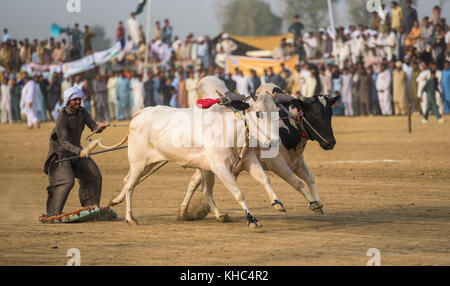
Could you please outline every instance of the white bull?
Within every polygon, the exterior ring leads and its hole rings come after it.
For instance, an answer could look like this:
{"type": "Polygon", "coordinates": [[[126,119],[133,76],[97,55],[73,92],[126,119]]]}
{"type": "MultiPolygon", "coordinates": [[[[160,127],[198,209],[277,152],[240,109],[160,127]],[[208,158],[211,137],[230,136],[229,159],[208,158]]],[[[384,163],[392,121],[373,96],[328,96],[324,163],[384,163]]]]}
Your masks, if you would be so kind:
{"type": "MultiPolygon", "coordinates": [[[[247,206],[244,194],[237,184],[231,170],[240,161],[239,154],[242,146],[234,144],[230,145],[224,144],[223,138],[237,138],[237,142],[245,142],[245,137],[249,136],[256,139],[258,144],[266,146],[280,140],[277,136],[270,137],[267,130],[271,130],[271,122],[264,120],[258,120],[257,113],[277,113],[278,109],[270,95],[263,94],[248,100],[249,106],[244,117],[228,116],[230,109],[221,105],[215,105],[207,110],[201,110],[196,107],[187,109],[179,109],[162,106],[148,107],[137,113],[130,123],[128,135],[117,145],[104,148],[112,148],[122,145],[128,138],[128,157],[130,169],[124,180],[124,186],[120,194],[111,201],[109,205],[115,205],[121,202],[126,198],[126,223],[137,224],[136,220],[132,214],[132,191],[158,163],[166,161],[174,162],[180,166],[201,169],[199,172],[203,182],[202,188],[210,206],[219,221],[224,218],[217,209],[212,196],[212,187],[214,183],[215,174],[232,194],[244,210],[249,225],[254,228],[258,227],[257,220],[250,212],[247,206]],[[245,131],[244,119],[247,123],[249,135],[245,131]],[[204,115],[202,120],[197,120],[200,114],[204,115]]],[[[250,175],[263,185],[274,202],[277,198],[270,185],[267,177],[255,154],[254,148],[249,148],[242,159],[241,169],[248,171],[250,175]]],[[[205,77],[202,81],[209,97],[216,95],[216,89],[223,93],[228,91],[222,81],[213,77],[205,77]],[[207,89],[208,85],[214,88],[207,89]]]]}
{"type": "MultiPolygon", "coordinates": [[[[290,133],[288,140],[295,141],[294,146],[287,147],[285,143],[280,144],[278,155],[276,157],[266,158],[259,156],[259,152],[257,152],[258,159],[265,170],[274,172],[276,174],[302,194],[308,202],[308,206],[310,210],[323,214],[323,205],[316,190],[315,179],[305,161],[303,153],[308,140],[317,140],[324,150],[330,150],[334,148],[335,141],[331,125],[332,106],[338,98],[330,99],[324,96],[316,96],[301,103],[302,108],[312,125],[324,135],[328,139],[322,140],[308,125],[303,128],[311,135],[307,136],[301,136],[302,130],[298,130],[290,133]],[[304,180],[307,183],[311,196],[307,193],[304,185],[300,179],[304,180]]],[[[202,182],[201,170],[197,170],[191,178],[186,195],[180,209],[181,218],[187,217],[187,210],[193,195],[195,191],[202,182]]],[[[280,88],[272,84],[263,84],[257,91],[258,94],[273,94],[277,89],[281,92],[280,88]]],[[[283,119],[280,123],[280,129],[288,129],[295,128],[295,123],[292,119],[288,119],[292,124],[288,127],[283,119]]],[[[279,204],[283,205],[278,201],[279,204]]]]}

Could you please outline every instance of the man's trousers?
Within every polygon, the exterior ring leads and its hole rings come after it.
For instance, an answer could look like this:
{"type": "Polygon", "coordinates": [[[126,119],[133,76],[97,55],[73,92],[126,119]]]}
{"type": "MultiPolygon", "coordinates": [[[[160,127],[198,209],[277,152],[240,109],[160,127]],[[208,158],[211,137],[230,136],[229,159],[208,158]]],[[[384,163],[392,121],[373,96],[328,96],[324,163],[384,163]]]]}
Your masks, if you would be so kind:
{"type": "Polygon", "coordinates": [[[60,215],[62,213],[64,206],[69,194],[75,183],[75,178],[79,179],[79,188],[78,193],[80,201],[82,207],[91,206],[98,206],[100,202],[102,183],[102,177],[99,169],[95,162],[90,158],[81,158],[70,161],[66,161],[58,163],[52,162],[49,167],[48,174],[49,179],[47,206],[47,215],[50,216],[60,215]]]}

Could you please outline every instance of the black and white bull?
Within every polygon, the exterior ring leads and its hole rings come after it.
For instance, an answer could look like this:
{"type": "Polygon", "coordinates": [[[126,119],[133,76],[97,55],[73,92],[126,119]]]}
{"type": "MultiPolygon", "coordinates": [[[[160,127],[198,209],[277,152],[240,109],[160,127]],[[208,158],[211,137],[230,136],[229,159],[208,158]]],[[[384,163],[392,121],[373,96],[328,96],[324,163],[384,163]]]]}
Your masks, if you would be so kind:
{"type": "MultiPolygon", "coordinates": [[[[256,152],[258,159],[265,171],[272,171],[302,194],[308,202],[308,206],[310,210],[323,214],[323,207],[316,188],[314,175],[311,172],[305,161],[303,153],[308,140],[317,141],[324,150],[332,150],[336,143],[331,123],[332,115],[332,107],[339,97],[329,98],[328,96],[318,95],[300,100],[285,96],[283,98],[278,95],[283,92],[280,88],[272,84],[264,84],[257,91],[258,94],[271,94],[281,107],[280,116],[279,136],[282,142],[279,147],[279,152],[277,156],[273,158],[262,158],[257,150],[256,152]],[[310,194],[308,194],[302,181],[300,180],[304,180],[308,186],[310,194]]],[[[182,219],[187,217],[187,210],[195,190],[199,187],[202,182],[201,170],[197,170],[193,175],[189,184],[188,190],[180,209],[180,216],[182,219]]],[[[277,207],[281,205],[283,211],[284,208],[279,200],[271,204],[277,207]]],[[[208,188],[203,188],[203,191],[213,187],[208,185],[208,188]]]]}

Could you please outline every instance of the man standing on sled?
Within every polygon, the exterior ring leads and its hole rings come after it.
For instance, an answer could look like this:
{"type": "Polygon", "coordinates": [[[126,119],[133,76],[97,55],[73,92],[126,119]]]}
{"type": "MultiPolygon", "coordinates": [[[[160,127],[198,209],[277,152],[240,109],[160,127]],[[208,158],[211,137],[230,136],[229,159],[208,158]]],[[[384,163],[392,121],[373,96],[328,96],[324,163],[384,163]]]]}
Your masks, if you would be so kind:
{"type": "Polygon", "coordinates": [[[56,120],[56,125],[52,131],[49,142],[49,152],[44,167],[44,171],[48,176],[49,180],[47,205],[46,205],[48,217],[60,215],[70,192],[74,185],[74,179],[78,177],[80,187],[78,192],[81,206],[98,206],[100,202],[102,182],[102,177],[99,169],[95,162],[89,157],[90,149],[81,147],[80,138],[86,124],[91,130],[100,133],[108,126],[104,123],[98,124],[92,119],[90,115],[81,105],[81,101],[84,95],[82,90],[76,87],[72,87],[64,91],[64,104],[66,105],[60,112],[56,120]],[[56,163],[55,161],[70,157],[77,156],[78,154],[80,158],[56,163]]]}

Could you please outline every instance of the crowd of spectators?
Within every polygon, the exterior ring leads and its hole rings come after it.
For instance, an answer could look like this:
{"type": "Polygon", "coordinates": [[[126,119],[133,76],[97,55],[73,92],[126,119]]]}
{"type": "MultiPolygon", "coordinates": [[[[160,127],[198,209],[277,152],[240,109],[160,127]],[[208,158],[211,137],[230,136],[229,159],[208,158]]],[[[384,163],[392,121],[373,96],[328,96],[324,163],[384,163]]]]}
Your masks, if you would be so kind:
{"type": "Polygon", "coordinates": [[[125,68],[101,73],[99,69],[65,79],[62,74],[54,73],[49,80],[39,75],[32,77],[19,73],[20,64],[32,62],[43,64],[73,60],[93,52],[90,41],[94,36],[87,25],[82,33],[77,25],[65,31],[70,36],[71,48],[67,47],[64,39],[60,42],[53,39],[39,41],[35,39],[30,45],[27,39],[16,41],[5,28],[0,53],[0,63],[7,71],[2,74],[2,122],[20,121],[24,101],[21,97],[21,88],[30,81],[37,87],[32,97],[37,109],[39,121],[54,119],[63,105],[62,94],[67,87],[78,86],[86,93],[82,103],[90,113],[92,104],[97,120],[129,119],[135,111],[147,106],[162,105],[185,108],[194,106],[198,97],[197,88],[198,80],[207,75],[214,75],[224,80],[229,89],[248,95],[254,93],[262,83],[274,83],[295,97],[308,97],[318,94],[340,95],[340,99],[333,108],[335,115],[355,116],[360,115],[404,115],[410,112],[423,115],[425,124],[431,110],[442,123],[442,114],[450,112],[450,72],[449,68],[450,34],[445,18],[440,18],[441,9],[437,6],[433,8],[431,18],[425,17],[419,22],[416,10],[408,0],[403,8],[393,0],[390,11],[383,4],[381,11],[372,13],[371,27],[362,25],[323,29],[316,32],[306,32],[298,14],[287,31],[293,33],[293,39],[283,39],[272,52],[272,58],[286,60],[293,56],[298,56],[299,61],[293,70],[285,66],[266,68],[261,75],[252,69],[247,76],[238,68],[232,72],[225,73],[225,57],[237,50],[237,45],[228,34],[223,34],[214,43],[209,36],[194,37],[192,32],[183,41],[176,36],[169,20],[165,19],[163,25],[157,20],[151,41],[147,41],[142,27],[133,13],[126,23],[119,22],[116,32],[116,38],[124,52],[118,60],[120,64],[130,60],[136,69],[125,68]],[[145,55],[148,47],[149,67],[144,65],[145,55]],[[143,78],[144,68],[148,70],[148,78],[143,78]],[[275,74],[274,69],[282,71],[275,74]]]}

